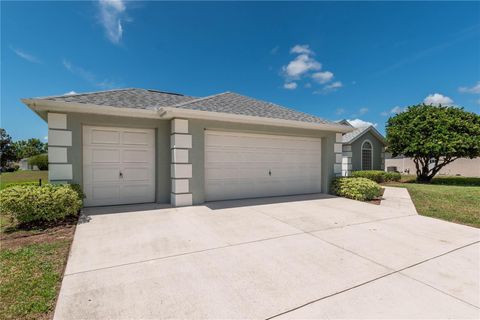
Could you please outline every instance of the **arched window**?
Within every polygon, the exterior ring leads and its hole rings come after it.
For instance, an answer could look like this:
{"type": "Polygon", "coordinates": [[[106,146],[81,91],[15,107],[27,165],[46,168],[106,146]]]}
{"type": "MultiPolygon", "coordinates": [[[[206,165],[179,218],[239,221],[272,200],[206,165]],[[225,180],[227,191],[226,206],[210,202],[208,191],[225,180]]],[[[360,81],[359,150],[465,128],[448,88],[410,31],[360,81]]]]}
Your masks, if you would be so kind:
{"type": "Polygon", "coordinates": [[[373,164],[373,147],[370,141],[366,140],[365,140],[362,145],[361,150],[361,160],[362,170],[372,170],[373,164]]]}

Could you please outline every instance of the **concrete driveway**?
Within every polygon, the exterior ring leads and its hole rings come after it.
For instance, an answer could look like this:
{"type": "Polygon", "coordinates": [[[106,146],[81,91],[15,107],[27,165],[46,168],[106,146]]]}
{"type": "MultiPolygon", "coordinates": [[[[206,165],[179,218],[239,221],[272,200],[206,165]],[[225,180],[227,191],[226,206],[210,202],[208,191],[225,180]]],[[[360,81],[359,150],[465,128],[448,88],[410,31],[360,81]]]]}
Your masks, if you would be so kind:
{"type": "Polygon", "coordinates": [[[86,219],[78,225],[55,313],[55,319],[209,318],[253,318],[257,319],[280,318],[480,318],[479,280],[480,274],[480,233],[478,229],[420,216],[410,209],[406,210],[394,205],[376,205],[323,195],[311,195],[277,198],[219,202],[184,208],[164,208],[145,205],[86,210],[86,219]]]}

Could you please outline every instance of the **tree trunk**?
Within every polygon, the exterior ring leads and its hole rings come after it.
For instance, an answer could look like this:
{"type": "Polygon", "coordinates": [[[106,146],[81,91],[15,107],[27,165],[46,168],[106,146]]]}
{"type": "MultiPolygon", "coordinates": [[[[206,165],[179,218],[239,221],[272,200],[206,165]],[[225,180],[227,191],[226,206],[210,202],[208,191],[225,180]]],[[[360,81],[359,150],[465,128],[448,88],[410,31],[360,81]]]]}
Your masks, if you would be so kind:
{"type": "Polygon", "coordinates": [[[420,174],[422,175],[418,175],[416,180],[417,180],[418,183],[430,183],[433,177],[429,176],[430,175],[420,174]]]}
{"type": "Polygon", "coordinates": [[[418,157],[420,158],[414,158],[414,162],[416,166],[416,172],[417,176],[416,181],[420,183],[430,183],[432,176],[429,175],[429,158],[422,158],[418,157]]]}

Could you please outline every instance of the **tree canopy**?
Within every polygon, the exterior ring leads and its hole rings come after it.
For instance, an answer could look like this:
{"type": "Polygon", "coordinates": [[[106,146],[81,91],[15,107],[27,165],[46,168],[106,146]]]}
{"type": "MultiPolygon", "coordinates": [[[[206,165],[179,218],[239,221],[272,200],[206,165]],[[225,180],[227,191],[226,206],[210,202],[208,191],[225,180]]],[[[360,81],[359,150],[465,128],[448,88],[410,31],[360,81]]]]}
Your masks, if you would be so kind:
{"type": "Polygon", "coordinates": [[[12,138],[8,134],[5,129],[1,128],[0,129],[0,165],[1,167],[5,167],[7,163],[11,162],[16,160],[16,157],[12,141],[12,138]]]}
{"type": "Polygon", "coordinates": [[[480,115],[466,111],[462,108],[421,104],[408,107],[406,111],[398,114],[389,119],[386,126],[388,150],[394,157],[400,155],[413,158],[416,166],[417,179],[424,182],[428,182],[446,165],[459,158],[474,158],[480,156],[480,115]]]}
{"type": "Polygon", "coordinates": [[[27,140],[22,140],[14,142],[13,145],[14,146],[17,159],[18,160],[25,158],[27,158],[47,152],[47,145],[36,138],[31,138],[27,140]]]}
{"type": "Polygon", "coordinates": [[[29,158],[33,156],[42,154],[47,152],[48,144],[41,142],[39,139],[35,138],[13,142],[11,136],[7,133],[5,129],[0,128],[0,152],[1,166],[4,167],[8,164],[19,160],[25,158],[29,158]]]}

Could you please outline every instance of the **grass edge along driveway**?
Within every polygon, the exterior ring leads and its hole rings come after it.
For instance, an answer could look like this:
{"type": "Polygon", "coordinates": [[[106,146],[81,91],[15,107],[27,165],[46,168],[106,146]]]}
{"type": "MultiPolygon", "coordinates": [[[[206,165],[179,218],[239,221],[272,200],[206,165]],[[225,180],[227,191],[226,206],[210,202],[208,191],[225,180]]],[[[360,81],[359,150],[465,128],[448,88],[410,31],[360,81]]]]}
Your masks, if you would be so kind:
{"type": "Polygon", "coordinates": [[[406,177],[402,180],[407,182],[392,183],[384,184],[387,186],[402,187],[407,188],[412,198],[412,200],[419,214],[444,220],[480,228],[480,178],[448,177],[433,178],[432,184],[421,184],[413,182],[411,178],[406,177]]]}

